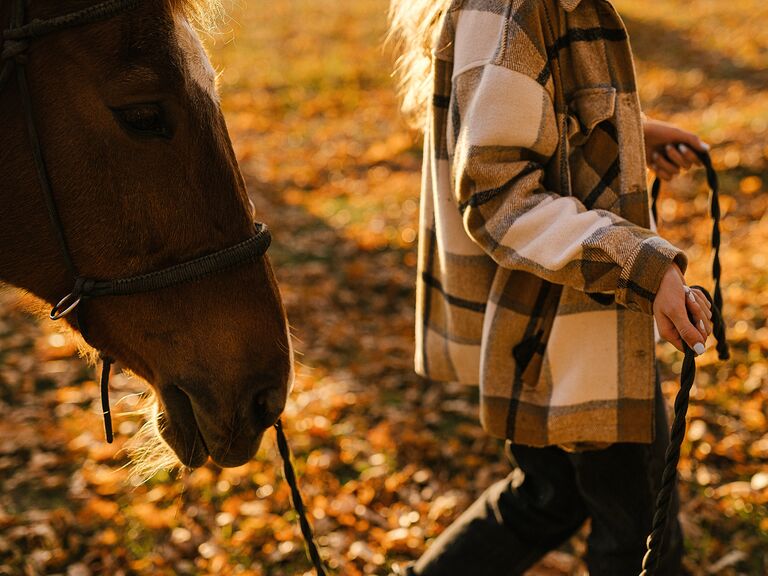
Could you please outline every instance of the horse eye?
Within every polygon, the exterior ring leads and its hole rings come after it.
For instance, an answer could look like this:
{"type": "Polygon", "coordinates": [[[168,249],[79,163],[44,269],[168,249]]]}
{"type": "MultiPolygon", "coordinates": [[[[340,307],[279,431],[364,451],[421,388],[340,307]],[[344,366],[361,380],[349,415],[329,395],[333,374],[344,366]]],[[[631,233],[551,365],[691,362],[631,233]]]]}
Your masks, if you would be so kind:
{"type": "Polygon", "coordinates": [[[129,107],[114,109],[112,110],[123,128],[132,133],[140,136],[149,137],[162,137],[169,138],[171,135],[165,120],[163,109],[157,104],[137,104],[129,107]]]}

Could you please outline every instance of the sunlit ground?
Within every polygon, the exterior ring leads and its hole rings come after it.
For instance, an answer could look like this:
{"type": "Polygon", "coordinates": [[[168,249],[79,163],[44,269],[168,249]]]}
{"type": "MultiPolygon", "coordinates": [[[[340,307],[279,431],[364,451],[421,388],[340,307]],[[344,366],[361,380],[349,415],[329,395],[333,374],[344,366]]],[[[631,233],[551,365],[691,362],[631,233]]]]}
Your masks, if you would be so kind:
{"type": "MultiPolygon", "coordinates": [[[[387,574],[392,563],[412,560],[489,484],[509,472],[500,443],[487,437],[478,426],[474,390],[422,382],[411,373],[413,296],[420,157],[419,138],[400,121],[390,75],[391,59],[380,47],[385,31],[386,1],[328,2],[289,0],[274,3],[252,2],[229,8],[229,20],[207,42],[217,69],[230,132],[259,215],[274,232],[273,258],[300,351],[297,384],[284,418],[324,557],[341,575],[387,574]]],[[[210,465],[193,472],[162,474],[137,487],[129,479],[123,446],[141,425],[139,416],[117,416],[118,439],[114,447],[102,443],[95,374],[75,357],[73,348],[49,322],[37,322],[22,311],[13,292],[0,292],[0,574],[203,574],[298,575],[309,571],[271,436],[256,461],[236,470],[222,470],[210,465]]],[[[768,7],[757,0],[658,0],[651,2],[616,1],[634,40],[642,99],[648,113],[698,131],[711,145],[722,184],[725,300],[734,359],[721,365],[711,351],[698,363],[702,368],[690,411],[691,423],[680,469],[689,568],[694,574],[763,575],[768,569],[768,436],[766,428],[768,381],[766,307],[768,303],[768,43],[768,7]]],[[[709,285],[707,194],[699,170],[663,190],[662,233],[688,251],[692,262],[690,281],[709,285]]],[[[583,540],[579,536],[530,573],[537,576],[582,574],[583,540]]],[[[113,395],[117,413],[135,410],[142,384],[116,376],[113,395]]],[[[667,394],[673,396],[681,357],[665,345],[659,349],[667,394]]]]}

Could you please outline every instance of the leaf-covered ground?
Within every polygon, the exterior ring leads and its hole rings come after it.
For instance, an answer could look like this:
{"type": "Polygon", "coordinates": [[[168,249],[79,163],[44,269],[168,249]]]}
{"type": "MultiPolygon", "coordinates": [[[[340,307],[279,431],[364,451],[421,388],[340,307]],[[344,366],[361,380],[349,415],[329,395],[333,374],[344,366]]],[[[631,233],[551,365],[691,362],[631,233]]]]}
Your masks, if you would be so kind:
{"type": "MultiPolygon", "coordinates": [[[[325,558],[340,575],[387,574],[392,565],[415,558],[480,491],[509,472],[500,443],[487,437],[478,426],[475,390],[423,382],[412,373],[413,293],[421,143],[399,118],[390,76],[391,58],[380,46],[385,32],[386,0],[339,2],[286,1],[230,6],[228,22],[207,41],[215,65],[221,70],[221,94],[233,141],[260,218],[269,223],[276,237],[271,252],[299,349],[297,382],[284,419],[297,459],[302,486],[325,558]]],[[[255,461],[236,470],[208,467],[160,475],[145,483],[131,481],[124,446],[142,424],[136,411],[144,385],[123,376],[114,377],[112,393],[118,436],[115,446],[103,444],[95,373],[77,358],[73,345],[48,322],[34,320],[18,293],[0,290],[0,574],[139,575],[233,574],[295,576],[309,571],[271,436],[255,461]]],[[[714,147],[713,159],[721,174],[724,212],[724,284],[733,360],[720,365],[711,351],[699,362],[701,373],[693,397],[681,471],[688,568],[693,574],[762,575],[768,572],[768,325],[768,170],[768,7],[758,0],[659,0],[650,3],[616,0],[634,40],[643,103],[649,113],[700,132],[714,147]]],[[[698,170],[665,189],[661,208],[663,233],[688,251],[693,263],[690,279],[709,285],[707,194],[698,170]]],[[[578,536],[531,571],[531,576],[583,574],[583,538],[578,536]]],[[[665,345],[659,348],[667,395],[673,396],[681,357],[665,345]]]]}

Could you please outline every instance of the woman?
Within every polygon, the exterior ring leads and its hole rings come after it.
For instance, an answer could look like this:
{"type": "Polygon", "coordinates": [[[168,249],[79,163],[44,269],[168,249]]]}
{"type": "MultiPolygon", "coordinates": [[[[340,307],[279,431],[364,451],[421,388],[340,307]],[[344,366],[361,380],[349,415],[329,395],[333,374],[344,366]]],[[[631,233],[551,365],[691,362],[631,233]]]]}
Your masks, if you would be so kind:
{"type": "MultiPolygon", "coordinates": [[[[685,285],[686,255],[653,232],[646,183],[646,163],[665,180],[698,161],[692,150],[708,148],[694,134],[642,117],[636,90],[633,60],[624,24],[607,0],[392,0],[392,34],[401,40],[403,55],[400,62],[406,111],[424,123],[425,143],[417,298],[416,370],[429,379],[481,385],[481,420],[487,432],[506,440],[510,455],[524,473],[497,482],[434,542],[409,573],[420,576],[520,574],[591,519],[586,562],[593,576],[639,573],[668,439],[666,417],[654,361],[654,318],[660,335],[681,349],[683,340],[700,355],[711,330],[709,303],[701,293],[685,285]]],[[[675,512],[668,528],[661,574],[680,574],[682,540],[675,512]]]]}

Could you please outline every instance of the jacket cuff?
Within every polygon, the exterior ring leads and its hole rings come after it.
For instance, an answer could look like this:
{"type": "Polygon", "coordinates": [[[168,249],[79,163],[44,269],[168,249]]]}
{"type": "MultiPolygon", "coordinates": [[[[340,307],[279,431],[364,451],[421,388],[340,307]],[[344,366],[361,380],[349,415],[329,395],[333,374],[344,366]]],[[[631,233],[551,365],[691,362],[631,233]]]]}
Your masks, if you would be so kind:
{"type": "Polygon", "coordinates": [[[653,302],[658,291],[662,278],[671,264],[677,264],[681,271],[685,273],[688,262],[686,254],[661,237],[653,236],[642,241],[633,250],[622,269],[616,294],[616,302],[631,310],[653,315],[653,302]]]}

